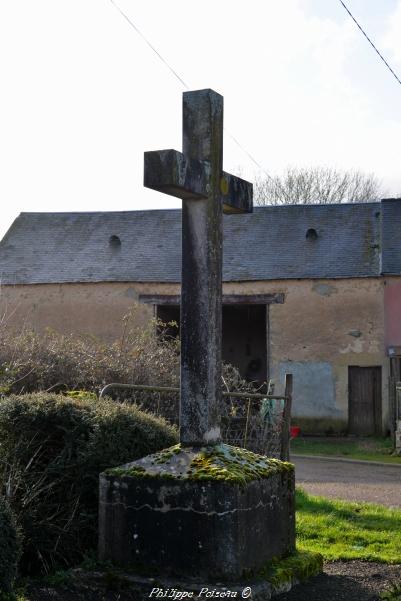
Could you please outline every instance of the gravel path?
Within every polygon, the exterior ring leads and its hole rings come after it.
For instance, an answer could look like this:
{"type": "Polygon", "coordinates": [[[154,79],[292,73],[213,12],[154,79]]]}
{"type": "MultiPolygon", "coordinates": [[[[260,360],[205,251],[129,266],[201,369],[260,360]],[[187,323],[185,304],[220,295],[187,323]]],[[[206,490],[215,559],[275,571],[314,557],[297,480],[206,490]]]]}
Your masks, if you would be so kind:
{"type": "Polygon", "coordinates": [[[401,565],[388,565],[356,561],[334,562],[326,563],[324,567],[324,573],[314,578],[310,582],[296,587],[288,593],[276,597],[277,601],[379,601],[379,594],[389,588],[392,584],[401,582],[401,565]]]}
{"type": "Polygon", "coordinates": [[[332,459],[297,457],[291,459],[295,465],[296,481],[307,493],[352,501],[364,501],[394,507],[401,508],[401,466],[379,465],[349,461],[337,461],[332,459]]]}

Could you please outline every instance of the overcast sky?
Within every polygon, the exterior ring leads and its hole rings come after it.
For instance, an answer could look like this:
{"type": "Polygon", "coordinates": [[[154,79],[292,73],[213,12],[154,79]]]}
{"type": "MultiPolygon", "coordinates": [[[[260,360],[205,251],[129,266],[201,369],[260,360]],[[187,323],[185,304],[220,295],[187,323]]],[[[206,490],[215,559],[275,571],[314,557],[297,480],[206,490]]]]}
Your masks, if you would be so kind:
{"type": "MultiPolygon", "coordinates": [[[[108,0],[0,0],[0,163],[0,237],[20,211],[83,211],[148,209],[179,206],[177,200],[142,188],[143,151],[167,148],[181,149],[181,108],[182,86],[108,0]]],[[[148,0],[114,0],[192,89],[213,88],[225,97],[225,127],[270,174],[277,174],[287,165],[303,166],[320,164],[373,172],[381,179],[389,195],[401,195],[401,87],[380,60],[337,0],[148,0]]],[[[401,78],[401,0],[344,0],[348,6],[401,78]]],[[[257,168],[225,132],[224,170],[243,173],[252,180],[257,168]]]]}

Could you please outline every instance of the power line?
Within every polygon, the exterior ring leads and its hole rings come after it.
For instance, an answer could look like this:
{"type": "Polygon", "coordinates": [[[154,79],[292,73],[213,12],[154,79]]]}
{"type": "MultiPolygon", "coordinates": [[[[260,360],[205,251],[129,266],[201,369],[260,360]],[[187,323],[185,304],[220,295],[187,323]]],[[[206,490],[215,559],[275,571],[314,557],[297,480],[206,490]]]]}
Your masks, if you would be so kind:
{"type": "Polygon", "coordinates": [[[361,26],[342,0],[339,1],[365,37],[384,63],[395,78],[401,86],[401,81],[400,79],[380,52],[375,45],[361,26]]]}
{"type": "Polygon", "coordinates": [[[150,42],[134,23],[128,16],[114,1],[115,0],[110,0],[111,3],[134,29],[137,33],[145,42],[171,72],[188,91],[189,87],[186,83],[177,73],[150,42]]]}
{"type": "MultiPolygon", "coordinates": [[[[110,0],[111,3],[119,12],[129,24],[144,41],[163,63],[170,71],[177,80],[183,85],[186,90],[189,90],[189,87],[186,83],[154,46],[150,42],[135,24],[121,8],[112,0],[110,0]]],[[[234,142],[264,174],[265,174],[268,179],[273,180],[273,179],[265,169],[261,165],[241,144],[226,128],[224,128],[228,135],[234,142]]]]}
{"type": "Polygon", "coordinates": [[[226,128],[224,128],[229,136],[233,141],[249,158],[266,176],[269,180],[273,181],[272,177],[261,165],[240,143],[226,128]]]}

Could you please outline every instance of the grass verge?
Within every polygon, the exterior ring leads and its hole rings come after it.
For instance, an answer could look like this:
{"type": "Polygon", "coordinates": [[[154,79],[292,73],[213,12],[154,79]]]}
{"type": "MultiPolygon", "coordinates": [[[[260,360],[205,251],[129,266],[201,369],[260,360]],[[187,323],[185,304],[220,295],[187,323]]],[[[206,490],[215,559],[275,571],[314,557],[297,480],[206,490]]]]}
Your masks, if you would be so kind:
{"type": "Polygon", "coordinates": [[[401,547],[400,543],[401,527],[401,511],[371,504],[341,501],[307,495],[304,491],[298,489],[296,494],[297,510],[297,546],[300,551],[320,552],[325,560],[360,560],[396,564],[401,563],[401,547]]]}
{"type": "Polygon", "coordinates": [[[401,465],[401,456],[392,456],[392,442],[390,438],[370,438],[351,440],[343,438],[304,438],[302,437],[291,440],[291,452],[295,454],[302,454],[326,456],[341,457],[352,459],[384,462],[401,465]]]}

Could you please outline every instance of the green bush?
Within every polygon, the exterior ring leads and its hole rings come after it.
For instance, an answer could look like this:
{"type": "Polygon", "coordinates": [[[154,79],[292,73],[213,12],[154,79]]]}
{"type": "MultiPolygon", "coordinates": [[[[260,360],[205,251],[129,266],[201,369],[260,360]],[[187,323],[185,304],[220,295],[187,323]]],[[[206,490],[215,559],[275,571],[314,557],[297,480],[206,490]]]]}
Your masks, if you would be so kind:
{"type": "Polygon", "coordinates": [[[18,561],[20,554],[20,541],[13,515],[8,504],[3,497],[0,497],[0,598],[3,593],[7,593],[11,592],[13,583],[16,575],[18,561]]]}
{"type": "Polygon", "coordinates": [[[133,460],[174,444],[177,439],[176,430],[164,421],[140,410],[134,405],[116,403],[110,399],[76,399],[54,394],[39,393],[21,396],[11,396],[0,400],[0,491],[7,489],[7,495],[23,534],[24,543],[21,564],[25,572],[46,571],[62,565],[72,565],[82,560],[85,552],[96,547],[98,502],[98,474],[105,469],[133,460]]]}

